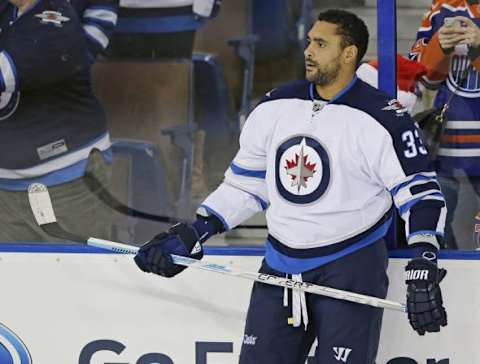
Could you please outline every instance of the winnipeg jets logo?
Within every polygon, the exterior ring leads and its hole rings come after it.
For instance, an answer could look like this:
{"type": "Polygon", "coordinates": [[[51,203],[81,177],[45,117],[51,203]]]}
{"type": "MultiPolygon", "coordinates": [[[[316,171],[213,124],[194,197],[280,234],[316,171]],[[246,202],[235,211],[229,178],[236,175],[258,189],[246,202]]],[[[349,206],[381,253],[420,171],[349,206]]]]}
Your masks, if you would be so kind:
{"type": "Polygon", "coordinates": [[[308,162],[308,155],[305,155],[304,149],[305,145],[305,139],[303,139],[300,148],[299,154],[295,153],[295,160],[286,160],[286,167],[285,167],[287,175],[291,176],[292,182],[292,187],[297,187],[297,191],[300,192],[301,187],[306,188],[308,179],[312,177],[316,171],[315,170],[316,164],[308,162]]]}
{"type": "Polygon", "coordinates": [[[352,350],[353,349],[341,347],[333,347],[334,355],[335,359],[344,363],[347,363],[348,358],[352,350]]]}
{"type": "Polygon", "coordinates": [[[328,154],[326,150],[319,141],[309,136],[295,136],[281,143],[277,149],[276,156],[276,167],[275,174],[277,190],[282,197],[288,201],[297,204],[305,204],[314,202],[324,194],[328,187],[330,180],[330,164],[328,154]]]}
{"type": "Polygon", "coordinates": [[[20,93],[18,92],[12,93],[4,92],[0,94],[0,121],[7,119],[14,114],[18,107],[20,100],[20,93]]]}
{"type": "Polygon", "coordinates": [[[388,102],[388,106],[387,106],[381,109],[384,111],[395,111],[396,115],[398,116],[402,116],[408,111],[398,100],[394,99],[393,99],[388,102]]]}
{"type": "Polygon", "coordinates": [[[50,23],[60,27],[64,25],[61,24],[67,22],[71,19],[70,18],[63,16],[60,12],[54,11],[48,11],[48,10],[36,15],[34,16],[41,19],[41,23],[45,24],[49,24],[50,23]]]}

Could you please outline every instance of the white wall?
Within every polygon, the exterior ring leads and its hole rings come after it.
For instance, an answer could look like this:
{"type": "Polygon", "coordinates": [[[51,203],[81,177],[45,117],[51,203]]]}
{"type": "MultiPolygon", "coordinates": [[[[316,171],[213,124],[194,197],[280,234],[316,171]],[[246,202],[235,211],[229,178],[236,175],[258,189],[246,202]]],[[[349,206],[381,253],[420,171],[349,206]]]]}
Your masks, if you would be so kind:
{"type": "MultiPolygon", "coordinates": [[[[0,333],[0,363],[3,348],[11,346],[5,335],[5,325],[25,343],[35,364],[237,364],[251,282],[212,273],[190,269],[173,279],[167,279],[140,272],[128,256],[93,254],[60,254],[0,253],[0,276],[2,280],[2,290],[0,302],[0,333]],[[112,350],[101,350],[92,355],[85,355],[88,348],[103,346],[112,350]],[[210,350],[216,346],[221,352],[200,355],[202,348],[210,350]],[[83,361],[78,360],[83,350],[83,361]]],[[[386,312],[377,364],[385,364],[393,358],[403,356],[412,358],[419,364],[478,364],[480,360],[476,348],[480,323],[480,266],[478,261],[447,261],[441,262],[449,271],[443,286],[450,325],[440,333],[419,338],[410,328],[405,315],[398,312],[386,312]]],[[[405,261],[392,258],[389,272],[391,281],[390,299],[404,301],[403,269],[405,261]]],[[[234,257],[206,256],[208,261],[230,264],[250,270],[257,270],[261,257],[234,257]]],[[[28,364],[28,362],[14,361],[15,364],[28,364]]]]}

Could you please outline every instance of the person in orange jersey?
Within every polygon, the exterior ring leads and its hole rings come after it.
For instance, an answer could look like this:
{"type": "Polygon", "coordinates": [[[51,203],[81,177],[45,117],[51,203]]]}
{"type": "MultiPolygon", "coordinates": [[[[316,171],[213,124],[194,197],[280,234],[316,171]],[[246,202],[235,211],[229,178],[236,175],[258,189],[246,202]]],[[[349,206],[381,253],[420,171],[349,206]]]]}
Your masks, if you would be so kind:
{"type": "Polygon", "coordinates": [[[447,102],[449,107],[446,113],[447,121],[444,133],[442,136],[436,164],[440,184],[446,199],[448,211],[446,222],[444,245],[448,248],[458,248],[457,241],[452,229],[452,224],[458,200],[459,183],[466,182],[471,184],[477,196],[480,196],[480,6],[480,0],[439,0],[434,2],[431,9],[424,17],[418,31],[416,41],[411,50],[410,58],[418,61],[428,68],[428,73],[422,78],[427,87],[439,89],[433,106],[440,108],[447,102]]]}

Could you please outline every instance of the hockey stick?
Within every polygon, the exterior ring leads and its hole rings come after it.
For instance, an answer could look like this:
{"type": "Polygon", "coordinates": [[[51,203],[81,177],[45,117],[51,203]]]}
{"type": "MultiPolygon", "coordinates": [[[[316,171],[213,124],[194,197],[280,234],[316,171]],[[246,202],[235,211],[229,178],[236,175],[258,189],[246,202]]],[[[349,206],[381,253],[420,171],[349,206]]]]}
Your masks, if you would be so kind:
{"type": "MultiPolygon", "coordinates": [[[[406,308],[404,304],[375,297],[313,284],[306,282],[301,282],[290,279],[262,273],[243,271],[229,266],[201,261],[186,257],[175,255],[171,255],[175,264],[242,278],[271,285],[299,290],[310,293],[348,301],[371,306],[405,312],[406,308]]],[[[47,187],[42,184],[36,183],[29,186],[28,195],[31,208],[37,224],[48,234],[60,238],[86,243],[87,245],[96,247],[123,254],[136,254],[139,249],[138,247],[110,241],[91,237],[81,237],[64,230],[57,222],[47,187]]]]}
{"type": "MultiPolygon", "coordinates": [[[[110,193],[106,187],[90,172],[87,171],[83,178],[89,190],[93,193],[103,202],[108,206],[118,212],[125,215],[157,222],[169,223],[174,224],[183,221],[178,218],[147,213],[133,208],[123,203],[110,193]]],[[[267,225],[238,225],[233,229],[266,229],[267,225]]]]}

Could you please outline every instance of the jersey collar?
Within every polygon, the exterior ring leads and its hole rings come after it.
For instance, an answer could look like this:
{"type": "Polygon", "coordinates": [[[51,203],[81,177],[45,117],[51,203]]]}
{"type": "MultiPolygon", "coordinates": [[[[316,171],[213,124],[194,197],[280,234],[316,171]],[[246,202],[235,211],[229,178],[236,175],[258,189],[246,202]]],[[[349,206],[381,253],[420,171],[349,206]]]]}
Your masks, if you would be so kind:
{"type": "Polygon", "coordinates": [[[35,0],[29,8],[23,13],[19,15],[18,14],[18,7],[14,7],[13,18],[12,20],[15,21],[20,18],[32,11],[42,0],[35,0]]]}
{"type": "Polygon", "coordinates": [[[330,100],[326,100],[324,99],[317,93],[316,88],[314,83],[310,83],[309,88],[309,96],[312,101],[318,100],[325,101],[329,104],[334,103],[351,89],[356,82],[358,78],[356,75],[355,75],[350,83],[343,89],[339,92],[330,100]]]}

